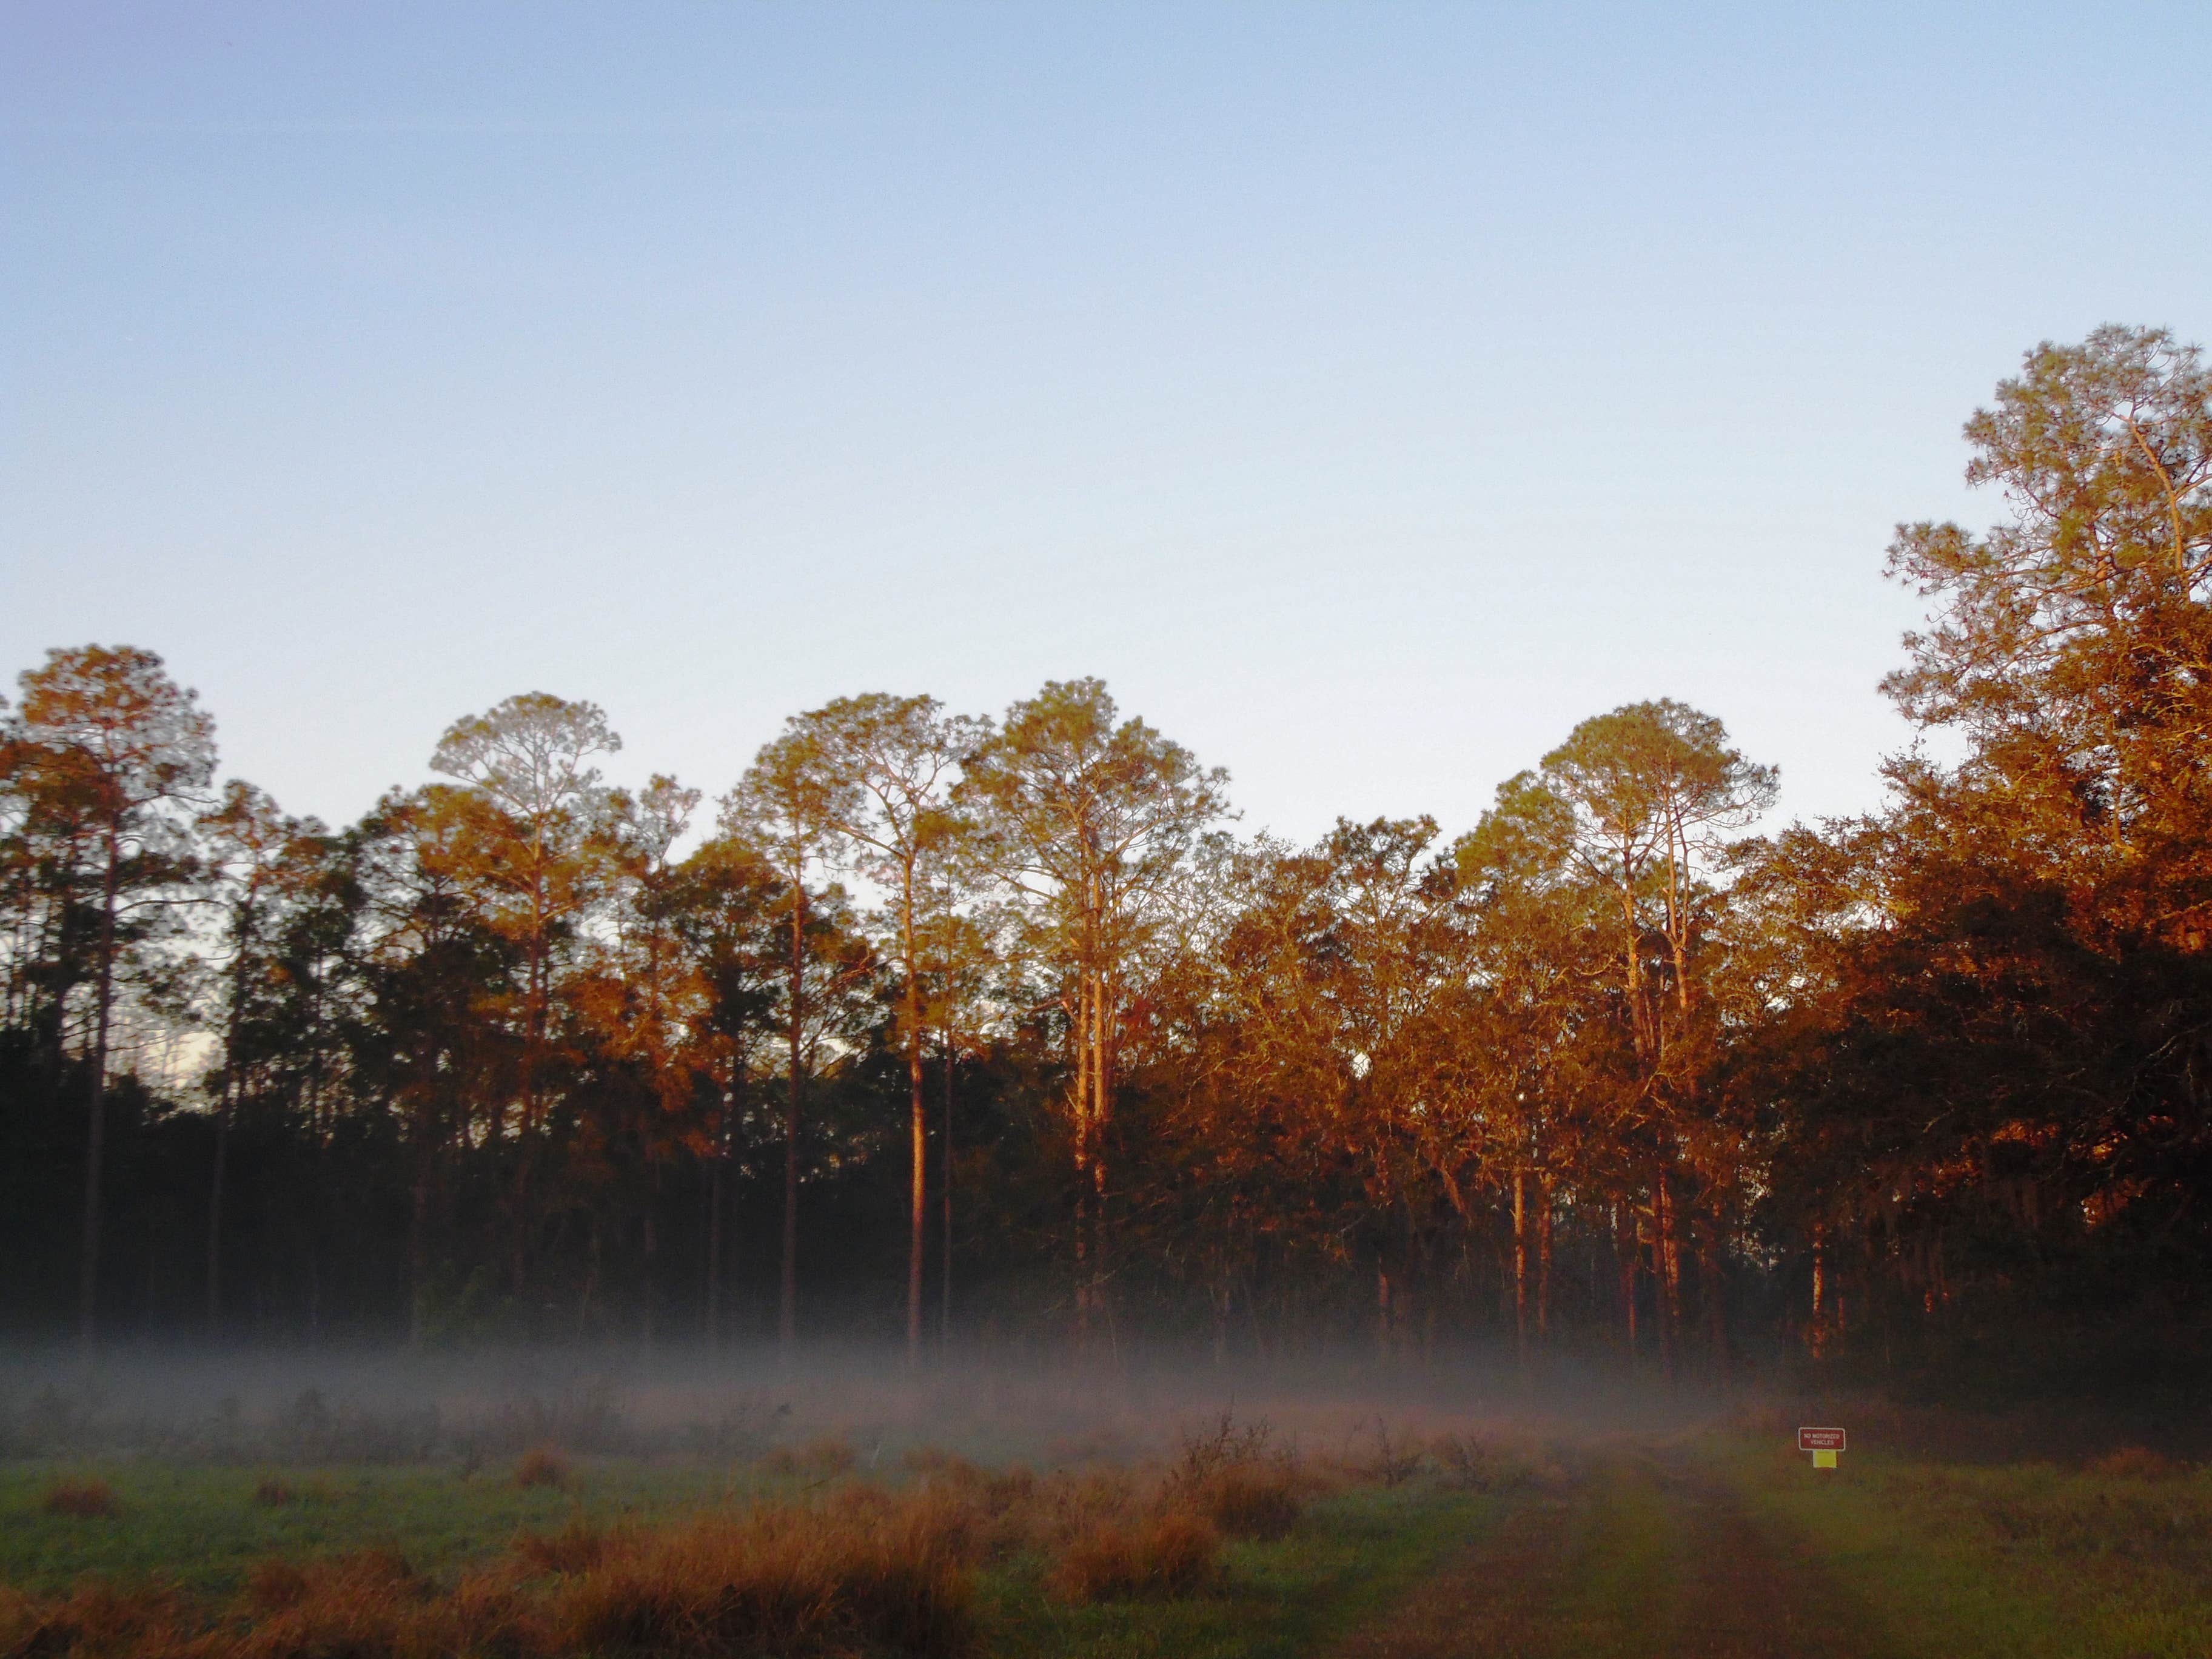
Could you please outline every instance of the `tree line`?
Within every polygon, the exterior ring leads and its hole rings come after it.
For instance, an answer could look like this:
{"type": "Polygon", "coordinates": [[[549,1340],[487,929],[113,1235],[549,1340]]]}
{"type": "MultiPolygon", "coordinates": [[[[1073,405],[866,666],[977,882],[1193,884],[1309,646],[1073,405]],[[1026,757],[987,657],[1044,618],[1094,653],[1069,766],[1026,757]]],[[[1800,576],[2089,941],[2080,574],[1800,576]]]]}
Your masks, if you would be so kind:
{"type": "Polygon", "coordinates": [[[1463,834],[1423,816],[1343,822],[1310,847],[1237,832],[1225,777],[1084,679],[1052,683],[993,718],[872,692],[795,715],[719,798],[666,776],[616,788],[600,769],[622,743],[598,707],[532,692],[453,722],[429,754],[435,777],[334,830],[217,772],[212,720],[148,650],[62,648],[22,675],[0,735],[0,1191],[6,1321],[19,1333],[341,1334],[424,1344],[492,1335],[684,1342],[898,1330],[917,1361],[939,1343],[1184,1338],[1224,1357],[1357,1340],[1397,1357],[1475,1339],[1717,1374],[1775,1350],[1890,1369],[2006,1347],[2022,1330],[2173,1334],[2201,1322],[2212,1001],[2212,374],[2166,331],[2114,328],[2034,351],[1968,425],[1972,480],[2002,490],[2008,514],[1984,535],[1944,523],[1901,526],[1888,564],[1929,606],[1884,689],[1918,732],[1875,813],[1761,834],[1778,781],[1709,714],[1663,697],[1592,716],[1510,780],[1463,834]]]}

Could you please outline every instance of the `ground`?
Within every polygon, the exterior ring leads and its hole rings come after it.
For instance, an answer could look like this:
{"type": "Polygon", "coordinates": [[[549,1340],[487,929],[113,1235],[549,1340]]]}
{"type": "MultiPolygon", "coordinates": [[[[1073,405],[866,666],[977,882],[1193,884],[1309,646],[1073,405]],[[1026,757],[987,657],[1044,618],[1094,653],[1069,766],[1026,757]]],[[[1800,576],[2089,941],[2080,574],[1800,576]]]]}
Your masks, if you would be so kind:
{"type": "MultiPolygon", "coordinates": [[[[1002,1656],[1190,1656],[1194,1659],[1545,1659],[1556,1656],[1844,1659],[2132,1659],[2212,1654],[2212,1476],[2141,1454],[2091,1462],[1952,1461],[1928,1449],[1853,1449],[1836,1473],[1814,1473],[1777,1431],[1739,1426],[1607,1437],[1555,1437],[1498,1466],[1474,1471],[1432,1451],[1335,1481],[1285,1539],[1231,1543],[1219,1578],[1196,1595],[1070,1606],[1045,1591],[1039,1561],[1024,1558],[993,1565],[981,1584],[988,1651],[1002,1656]]],[[[832,1472],[712,1458],[577,1457],[559,1485],[519,1486],[509,1466],[211,1466],[143,1457],[0,1463],[0,1581],[34,1593],[60,1593],[93,1576],[118,1583],[163,1577],[212,1596],[233,1591],[258,1563],[374,1547],[401,1551],[423,1572],[450,1572],[530,1533],[586,1521],[650,1523],[708,1507],[811,1491],[822,1480],[908,1480],[890,1465],[832,1472]],[[58,1479],[108,1485],[112,1515],[50,1513],[46,1501],[58,1479]]]]}

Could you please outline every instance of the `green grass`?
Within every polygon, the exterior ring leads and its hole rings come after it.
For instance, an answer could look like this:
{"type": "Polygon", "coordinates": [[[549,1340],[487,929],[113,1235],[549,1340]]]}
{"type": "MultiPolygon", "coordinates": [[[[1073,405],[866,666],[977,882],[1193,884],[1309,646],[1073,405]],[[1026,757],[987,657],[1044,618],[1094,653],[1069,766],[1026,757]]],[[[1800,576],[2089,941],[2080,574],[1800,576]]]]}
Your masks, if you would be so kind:
{"type": "MultiPolygon", "coordinates": [[[[1692,1536],[1717,1479],[1741,1502],[1723,1505],[1771,1558],[1771,1574],[1812,1599],[1791,1604],[1801,1619],[1825,1594],[1841,1651],[1947,1659],[2172,1659],[2212,1654],[2212,1472],[2164,1479],[2074,1471],[2045,1463],[1978,1466],[1861,1449],[1820,1475],[1774,1442],[1719,1436],[1696,1445],[1595,1456],[1569,1486],[1504,1498],[1449,1492],[1429,1481],[1347,1490],[1318,1499],[1287,1539],[1229,1546],[1220,1583],[1202,1595],[1071,1607],[1044,1592],[1044,1562],[1030,1554],[987,1569],[979,1585],[992,1653],[1048,1659],[1287,1659],[1325,1651],[1475,1544],[1527,1590],[1524,1628],[1554,1650],[1629,1659],[1693,1647],[1704,1619],[1733,1594],[1709,1569],[1732,1552],[1692,1536]],[[1540,1540],[1534,1553],[1498,1555],[1491,1540],[1540,1540]]],[[[669,1520],[705,1508],[810,1491],[820,1478],[710,1460],[576,1459],[565,1487],[519,1487],[503,1462],[465,1475],[456,1466],[229,1467],[143,1459],[0,1464],[0,1583],[56,1593],[92,1575],[126,1583],[159,1577],[216,1597],[232,1591],[259,1562],[387,1547],[438,1577],[506,1549],[520,1532],[557,1530],[578,1515],[595,1523],[669,1520]],[[41,1499],[57,1476],[106,1480],[119,1505],[112,1518],[46,1514],[41,1499]],[[256,1502],[256,1486],[273,1477],[297,1495],[281,1506],[256,1502]]],[[[1485,1599],[1500,1587],[1478,1572],[1467,1593],[1485,1599]]]]}
{"type": "Polygon", "coordinates": [[[1595,1655],[1625,1655],[1660,1650],[1670,1624],[1680,1566],[1678,1537],[1666,1506],[1647,1475],[1617,1463],[1603,1470],[1590,1497],[1595,1508],[1577,1545],[1563,1613],[1573,1651],[1595,1655]]]}
{"type": "Polygon", "coordinates": [[[1225,1553],[1224,1582],[1209,1594],[1184,1600],[1069,1607],[1054,1602],[1042,1591],[1037,1563],[1026,1561],[988,1576],[984,1585],[994,1652],[1037,1659],[1282,1659],[1324,1650],[1341,1633],[1392,1603],[1455,1547],[1494,1522],[1505,1506],[1499,1501],[1407,1486],[1355,1490],[1317,1501],[1290,1537],[1273,1543],[1233,1545],[1225,1553]]]}
{"type": "Polygon", "coordinates": [[[331,1466],[301,1471],[146,1462],[0,1463],[0,1582],[45,1593],[63,1590],[88,1574],[124,1580],[160,1577],[198,1591],[222,1593],[236,1587],[254,1564],[273,1556],[301,1559],[371,1547],[396,1548],[420,1570],[435,1572],[502,1548],[520,1532],[556,1529],[580,1510],[592,1521],[651,1520],[776,1487],[744,1469],[692,1462],[578,1460],[567,1487],[518,1487],[501,1464],[466,1475],[437,1466],[331,1466]],[[40,1500],[56,1475],[104,1479],[115,1491],[120,1513],[112,1519],[48,1515],[40,1500]],[[299,1494],[289,1504],[267,1506],[254,1500],[258,1484],[273,1476],[299,1494]]]}
{"type": "MultiPolygon", "coordinates": [[[[419,1569],[438,1575],[502,1549],[520,1532],[556,1530],[579,1512],[596,1522],[665,1518],[730,1502],[803,1490],[807,1478],[769,1479],[749,1466],[580,1459],[565,1489],[518,1487],[502,1464],[465,1477],[450,1467],[334,1466],[305,1471],[137,1462],[0,1464],[0,1582],[41,1592],[62,1591],[90,1575],[125,1583],[159,1577],[216,1596],[235,1589],[255,1565],[275,1556],[297,1560],[372,1547],[396,1548],[419,1569]],[[114,1489],[120,1513],[110,1519],[47,1515],[40,1500],[55,1476],[104,1480],[114,1489]],[[299,1496],[280,1507],[257,1503],[254,1490],[264,1478],[280,1479],[299,1496]]],[[[1286,1539],[1228,1546],[1220,1583],[1198,1597],[1069,1607],[1044,1593],[1042,1560],[1028,1555],[985,1571],[979,1585],[992,1653],[1101,1659],[1174,1655],[1178,1659],[1281,1659],[1323,1650],[1338,1634],[1391,1603],[1448,1552],[1494,1522],[1505,1504],[1415,1483],[1394,1489],[1358,1488],[1320,1498],[1286,1539]]]]}
{"type": "Polygon", "coordinates": [[[1955,1465],[1867,1450],[1847,1451],[1838,1471],[1814,1474],[1804,1457],[1736,1442],[1719,1449],[1722,1461],[1756,1516],[1803,1540],[1814,1560],[1852,1589],[1900,1652],[1985,1659],[2197,1659],[2212,1650],[2212,1473],[2160,1480],[2079,1473],[2034,1462],[1996,1467],[1955,1465]]]}

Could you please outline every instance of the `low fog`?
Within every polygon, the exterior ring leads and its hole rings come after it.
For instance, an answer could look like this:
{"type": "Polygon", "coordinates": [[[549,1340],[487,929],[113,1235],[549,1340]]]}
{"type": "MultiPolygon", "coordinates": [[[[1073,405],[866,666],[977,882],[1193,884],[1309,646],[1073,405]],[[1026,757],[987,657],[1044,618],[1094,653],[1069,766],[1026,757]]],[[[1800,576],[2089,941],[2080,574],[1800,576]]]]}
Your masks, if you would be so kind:
{"type": "Polygon", "coordinates": [[[1058,1465],[1155,1458],[1224,1417],[1262,1424],[1311,1452],[1356,1455],[1379,1436],[1425,1438],[1451,1431],[1567,1439],[1680,1431],[1711,1419],[1726,1403],[1711,1392],[1555,1364],[1531,1375],[1501,1359],[1472,1354],[1420,1365],[1387,1365],[1352,1352],[1298,1363],[1198,1364],[1171,1350],[1125,1345],[1111,1354],[971,1357],[909,1369],[900,1347],[813,1343],[783,1358],[772,1343],[720,1353],[511,1347],[426,1355],[174,1345],[115,1346],[88,1366],[75,1348],[18,1349],[0,1357],[0,1437],[10,1455],[133,1454],[251,1462],[471,1462],[545,1444],[581,1455],[742,1459],[830,1437],[849,1443],[864,1468],[926,1445],[982,1462],[1058,1465]]]}

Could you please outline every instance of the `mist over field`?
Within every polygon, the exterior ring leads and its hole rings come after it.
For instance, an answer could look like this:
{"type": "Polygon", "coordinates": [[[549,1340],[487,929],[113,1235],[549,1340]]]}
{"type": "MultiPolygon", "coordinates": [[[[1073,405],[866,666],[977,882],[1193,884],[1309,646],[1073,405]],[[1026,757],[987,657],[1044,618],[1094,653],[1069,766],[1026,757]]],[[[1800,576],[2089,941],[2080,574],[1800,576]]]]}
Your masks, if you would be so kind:
{"type": "Polygon", "coordinates": [[[0,1430],[11,1455],[115,1451],[242,1462],[387,1462],[511,1456],[541,1443],[605,1455],[741,1457],[827,1436],[848,1437],[872,1464],[926,1445],[995,1462],[1159,1459],[1224,1415],[1267,1423],[1314,1450],[1350,1451],[1376,1429],[1427,1437],[1449,1428],[1570,1438],[1680,1431],[1726,1410],[1719,1395],[1630,1378],[1609,1369],[1555,1366],[1536,1384],[1503,1355],[1449,1357],[1422,1367],[1378,1367],[1370,1355],[1350,1352],[1297,1363],[1213,1365],[1185,1353],[1133,1345],[1115,1359],[1082,1364],[1065,1354],[957,1358],[910,1372],[896,1345],[809,1344],[787,1358],[769,1343],[719,1353],[620,1353],[587,1348],[477,1349],[420,1357],[380,1350],[318,1353],[188,1344],[119,1344],[88,1375],[68,1345],[0,1356],[0,1430]]]}

